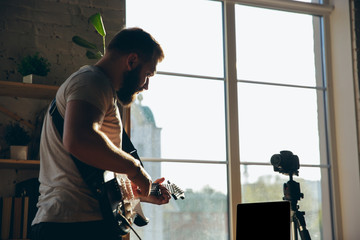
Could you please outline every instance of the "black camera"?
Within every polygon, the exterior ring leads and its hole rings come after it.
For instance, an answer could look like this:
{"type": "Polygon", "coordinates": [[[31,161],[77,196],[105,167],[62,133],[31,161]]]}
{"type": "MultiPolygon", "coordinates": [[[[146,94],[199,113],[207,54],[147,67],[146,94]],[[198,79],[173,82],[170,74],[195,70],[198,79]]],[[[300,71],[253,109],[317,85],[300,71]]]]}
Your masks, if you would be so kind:
{"type": "Polygon", "coordinates": [[[298,170],[300,166],[299,163],[299,159],[297,155],[295,155],[290,151],[285,151],[285,150],[280,152],[280,154],[274,154],[271,158],[271,163],[274,167],[274,171],[285,174],[290,174],[290,175],[294,174],[298,176],[298,170]]]}

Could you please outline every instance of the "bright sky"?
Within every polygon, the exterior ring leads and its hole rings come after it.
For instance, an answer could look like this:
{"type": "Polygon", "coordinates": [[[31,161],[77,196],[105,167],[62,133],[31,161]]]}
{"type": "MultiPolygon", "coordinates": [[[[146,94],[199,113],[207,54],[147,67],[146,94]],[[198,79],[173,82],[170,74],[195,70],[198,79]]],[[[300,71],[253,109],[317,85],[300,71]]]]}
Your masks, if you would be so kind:
{"type": "MultiPolygon", "coordinates": [[[[143,94],[142,104],[150,107],[153,112],[157,126],[162,128],[162,158],[209,160],[226,161],[225,130],[224,87],[223,81],[157,75],[150,80],[149,90],[143,94]]],[[[319,142],[317,96],[317,90],[242,83],[238,84],[240,153],[241,161],[252,162],[269,162],[271,156],[282,150],[290,150],[300,158],[300,162],[305,164],[319,164],[319,142]]],[[[238,79],[266,82],[271,82],[310,86],[315,86],[314,39],[313,22],[319,18],[307,15],[255,8],[237,5],[236,10],[237,63],[238,79]]],[[[165,53],[165,59],[158,67],[158,71],[173,72],[218,77],[223,77],[222,4],[216,1],[190,0],[175,1],[171,0],[132,0],[126,2],[127,27],[138,26],[151,33],[161,44],[165,53]]],[[[226,192],[226,165],[162,164],[162,171],[175,180],[177,184],[196,189],[209,185],[222,192],[226,192]]],[[[320,180],[319,169],[300,168],[300,177],[312,180],[320,180]]],[[[260,167],[250,173],[248,181],[255,181],[262,174],[277,174],[269,167],[260,167]]]]}

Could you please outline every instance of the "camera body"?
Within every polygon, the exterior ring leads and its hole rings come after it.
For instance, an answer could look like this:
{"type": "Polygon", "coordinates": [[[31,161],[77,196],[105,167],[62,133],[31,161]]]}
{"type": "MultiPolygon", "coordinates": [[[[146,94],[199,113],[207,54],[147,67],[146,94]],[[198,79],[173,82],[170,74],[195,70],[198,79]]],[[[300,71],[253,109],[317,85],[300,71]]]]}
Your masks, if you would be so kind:
{"type": "Polygon", "coordinates": [[[289,151],[283,150],[285,151],[280,151],[280,154],[274,154],[271,158],[271,164],[273,165],[274,171],[285,174],[293,175],[294,174],[298,176],[298,170],[300,166],[299,163],[299,159],[297,155],[295,155],[290,151],[289,151]]]}

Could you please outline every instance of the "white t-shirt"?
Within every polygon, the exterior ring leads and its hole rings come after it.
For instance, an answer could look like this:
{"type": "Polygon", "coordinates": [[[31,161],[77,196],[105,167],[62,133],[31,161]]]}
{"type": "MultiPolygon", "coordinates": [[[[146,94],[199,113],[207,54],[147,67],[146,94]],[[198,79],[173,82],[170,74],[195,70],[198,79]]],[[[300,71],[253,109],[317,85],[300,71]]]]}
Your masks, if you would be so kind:
{"type": "MultiPolygon", "coordinates": [[[[68,152],[64,149],[61,138],[56,129],[48,112],[47,111],[44,121],[41,138],[40,149],[40,171],[39,175],[40,187],[40,196],[37,204],[38,210],[32,224],[36,224],[42,222],[76,222],[102,220],[102,218],[98,202],[95,198],[86,184],[83,180],[68,152]]],[[[115,145],[121,149],[122,124],[118,108],[116,102],[116,93],[106,75],[97,66],[84,66],[68,78],[60,87],[56,95],[57,107],[61,115],[64,116],[66,105],[70,100],[82,100],[87,102],[98,108],[103,114],[101,122],[101,129],[115,145]]]]}

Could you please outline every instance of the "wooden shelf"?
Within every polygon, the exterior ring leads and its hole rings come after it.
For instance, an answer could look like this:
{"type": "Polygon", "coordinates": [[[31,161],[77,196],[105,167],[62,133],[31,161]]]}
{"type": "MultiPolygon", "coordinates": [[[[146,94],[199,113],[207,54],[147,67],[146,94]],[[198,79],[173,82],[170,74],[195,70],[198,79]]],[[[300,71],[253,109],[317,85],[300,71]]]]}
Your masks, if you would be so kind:
{"type": "MultiPolygon", "coordinates": [[[[54,98],[59,87],[57,86],[38,84],[27,83],[6,81],[0,81],[0,96],[21,97],[25,98],[44,99],[50,99],[54,98]]],[[[0,159],[0,169],[34,169],[38,170],[40,165],[40,160],[27,160],[5,159],[0,159]]]]}
{"type": "Polygon", "coordinates": [[[50,99],[54,98],[59,87],[57,86],[48,85],[36,84],[17,82],[4,81],[0,81],[0,96],[6,96],[30,98],[45,99],[50,99]]]}
{"type": "Polygon", "coordinates": [[[6,159],[0,159],[0,169],[7,169],[5,168],[12,169],[39,169],[40,165],[40,161],[38,160],[24,160],[6,159]]]}

